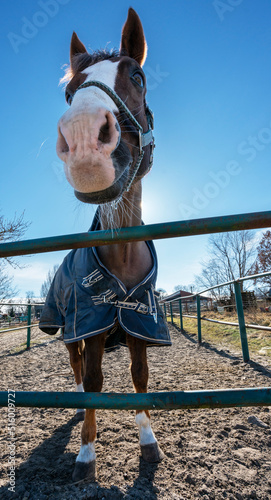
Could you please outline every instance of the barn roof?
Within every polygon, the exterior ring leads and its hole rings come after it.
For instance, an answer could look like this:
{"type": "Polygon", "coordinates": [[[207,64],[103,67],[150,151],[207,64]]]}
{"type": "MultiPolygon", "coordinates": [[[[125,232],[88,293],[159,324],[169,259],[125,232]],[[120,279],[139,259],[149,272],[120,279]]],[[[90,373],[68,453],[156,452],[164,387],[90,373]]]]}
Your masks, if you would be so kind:
{"type": "MultiPolygon", "coordinates": [[[[161,301],[162,302],[167,302],[175,299],[182,298],[187,298],[188,301],[194,301],[196,298],[197,297],[193,294],[189,292],[182,290],[178,290],[178,291],[174,293],[162,298],[161,301]],[[190,300],[188,299],[190,296],[190,300]]],[[[210,299],[212,298],[201,295],[200,294],[200,299],[203,300],[212,300],[210,299]]]]}

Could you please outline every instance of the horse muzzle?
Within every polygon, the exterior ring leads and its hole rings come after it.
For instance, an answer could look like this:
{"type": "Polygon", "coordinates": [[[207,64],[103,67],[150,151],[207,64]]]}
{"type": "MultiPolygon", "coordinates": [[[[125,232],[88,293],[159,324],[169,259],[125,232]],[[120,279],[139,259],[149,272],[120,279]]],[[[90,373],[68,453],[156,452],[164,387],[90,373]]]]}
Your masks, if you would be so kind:
{"type": "Polygon", "coordinates": [[[65,172],[67,179],[74,189],[83,193],[89,193],[103,190],[111,186],[115,180],[115,170],[112,157],[113,153],[119,145],[121,133],[119,125],[114,115],[108,109],[100,107],[90,113],[89,110],[74,114],[71,109],[66,112],[60,120],[58,126],[58,137],[56,149],[59,157],[65,164],[65,172]]]}

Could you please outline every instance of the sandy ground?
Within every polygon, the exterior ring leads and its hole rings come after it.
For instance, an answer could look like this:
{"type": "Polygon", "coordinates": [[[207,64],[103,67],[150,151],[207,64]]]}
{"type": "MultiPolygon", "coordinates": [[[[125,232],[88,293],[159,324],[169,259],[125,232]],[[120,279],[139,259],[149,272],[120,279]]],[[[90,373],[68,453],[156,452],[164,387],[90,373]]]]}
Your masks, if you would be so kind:
{"type": "MultiPolygon", "coordinates": [[[[82,423],[74,419],[75,409],[46,409],[16,408],[16,493],[8,492],[8,451],[7,408],[1,408],[0,413],[1,417],[0,444],[1,455],[0,498],[39,499],[169,499],[260,499],[269,500],[271,495],[271,413],[268,408],[152,411],[152,426],[166,458],[159,464],[147,464],[141,459],[133,411],[97,411],[98,433],[96,450],[97,454],[97,482],[73,485],[71,477],[74,463],[80,447],[80,431],[82,423]],[[250,416],[255,416],[266,426],[262,427],[250,422],[250,416]]],[[[149,391],[199,390],[204,389],[271,386],[271,368],[264,357],[259,357],[249,364],[242,363],[241,353],[230,351],[222,345],[213,346],[206,344],[199,348],[192,338],[170,326],[173,342],[173,347],[149,348],[148,355],[150,372],[149,391]]],[[[0,354],[1,389],[27,390],[68,391],[74,389],[74,381],[65,346],[62,341],[44,335],[36,330],[33,335],[38,343],[27,352],[13,346],[25,341],[26,333],[7,334],[0,336],[0,354]]],[[[104,355],[103,368],[105,378],[103,391],[133,392],[129,369],[129,353],[127,349],[122,349],[104,355]]]]}

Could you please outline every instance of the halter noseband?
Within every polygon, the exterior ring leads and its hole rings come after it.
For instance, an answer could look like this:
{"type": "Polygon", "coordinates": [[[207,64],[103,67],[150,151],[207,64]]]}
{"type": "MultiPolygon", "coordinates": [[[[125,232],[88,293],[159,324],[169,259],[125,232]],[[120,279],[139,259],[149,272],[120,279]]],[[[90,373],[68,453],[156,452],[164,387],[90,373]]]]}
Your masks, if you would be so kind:
{"type": "Polygon", "coordinates": [[[126,188],[128,192],[136,176],[139,169],[144,156],[144,152],[143,148],[149,145],[151,146],[150,158],[149,165],[147,172],[151,169],[153,162],[153,151],[155,146],[154,141],[154,137],[152,132],[154,127],[154,121],[153,114],[147,104],[145,108],[148,125],[148,131],[144,133],[142,127],[128,108],[121,98],[117,95],[115,91],[108,86],[102,82],[93,80],[84,83],[79,86],[71,97],[70,105],[75,94],[78,90],[93,86],[100,88],[102,90],[111,98],[118,108],[120,112],[124,113],[126,116],[132,123],[138,131],[139,137],[139,155],[137,160],[133,168],[131,169],[126,188]]]}

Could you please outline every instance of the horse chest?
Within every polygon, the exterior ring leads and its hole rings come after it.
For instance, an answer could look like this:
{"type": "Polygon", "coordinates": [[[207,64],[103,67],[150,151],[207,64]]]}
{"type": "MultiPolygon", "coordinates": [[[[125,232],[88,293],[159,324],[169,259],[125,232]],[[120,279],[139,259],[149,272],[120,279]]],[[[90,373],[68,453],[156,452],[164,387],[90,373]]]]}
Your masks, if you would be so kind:
{"type": "Polygon", "coordinates": [[[132,288],[142,281],[147,276],[151,269],[153,264],[151,254],[149,249],[145,242],[139,242],[135,244],[130,243],[123,245],[113,245],[110,247],[98,247],[98,253],[100,258],[103,263],[111,273],[121,280],[128,290],[132,288]]]}

